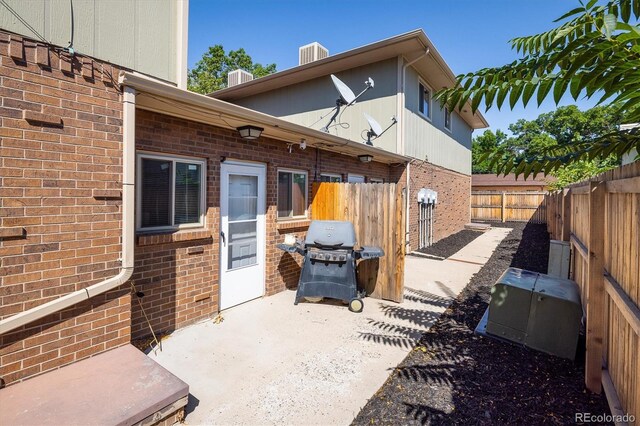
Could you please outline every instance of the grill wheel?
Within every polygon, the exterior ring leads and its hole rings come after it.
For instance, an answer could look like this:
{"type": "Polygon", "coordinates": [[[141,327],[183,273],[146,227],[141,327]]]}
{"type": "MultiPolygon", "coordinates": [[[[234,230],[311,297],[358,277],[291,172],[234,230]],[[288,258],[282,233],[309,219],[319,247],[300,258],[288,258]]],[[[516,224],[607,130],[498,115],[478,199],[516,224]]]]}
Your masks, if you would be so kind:
{"type": "Polygon", "coordinates": [[[363,310],[364,304],[362,300],[358,298],[355,298],[350,300],[349,305],[349,310],[352,312],[357,313],[361,313],[363,310]]]}

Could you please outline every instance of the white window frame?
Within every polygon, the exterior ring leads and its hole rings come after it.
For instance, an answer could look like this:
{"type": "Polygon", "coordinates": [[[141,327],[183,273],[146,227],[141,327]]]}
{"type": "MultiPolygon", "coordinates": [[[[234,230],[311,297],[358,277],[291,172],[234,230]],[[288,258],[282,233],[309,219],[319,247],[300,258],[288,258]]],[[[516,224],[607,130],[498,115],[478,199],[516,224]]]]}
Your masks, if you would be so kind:
{"type": "Polygon", "coordinates": [[[443,127],[448,131],[452,133],[452,128],[453,118],[452,113],[446,105],[443,109],[444,110],[444,114],[443,127]],[[447,113],[449,116],[449,126],[448,128],[446,124],[447,120],[447,113]]]}
{"type": "Polygon", "coordinates": [[[337,178],[339,179],[339,183],[341,183],[343,182],[343,178],[341,174],[329,173],[321,173],[320,176],[322,177],[337,178]]]}
{"type": "Polygon", "coordinates": [[[371,183],[384,183],[384,179],[383,178],[371,177],[369,179],[368,177],[368,182],[371,183]]]}
{"type": "Polygon", "coordinates": [[[362,183],[365,183],[366,181],[366,177],[363,175],[349,173],[347,179],[347,183],[361,183],[359,182],[351,182],[351,178],[353,177],[362,178],[362,183]]]}
{"type": "Polygon", "coordinates": [[[419,109],[423,106],[420,103],[420,93],[418,95],[418,101],[419,103],[418,108],[418,112],[420,116],[431,122],[433,113],[432,114],[433,108],[433,90],[430,85],[429,85],[423,80],[419,77],[418,84],[418,90],[420,91],[420,85],[422,85],[425,89],[429,90],[429,115],[425,114],[419,109]]]}
{"type": "MultiPolygon", "coordinates": [[[[304,170],[296,169],[282,168],[278,168],[277,171],[276,180],[277,184],[276,189],[276,217],[278,221],[287,221],[304,219],[308,218],[308,210],[309,176],[308,171],[304,170]],[[305,208],[304,215],[281,217],[279,216],[278,207],[279,185],[279,176],[280,172],[291,173],[304,174],[306,183],[305,188],[305,208]]],[[[292,182],[293,185],[293,179],[292,182]]]]}
{"type": "Polygon", "coordinates": [[[205,227],[206,221],[206,198],[207,176],[206,159],[175,155],[150,153],[146,152],[138,152],[136,160],[137,173],[136,174],[136,231],[140,232],[157,231],[172,231],[205,227]],[[142,198],[141,194],[142,188],[142,159],[172,161],[171,190],[171,198],[170,202],[171,214],[171,222],[173,223],[175,219],[175,173],[176,169],[175,164],[177,162],[198,164],[201,168],[200,221],[196,223],[163,226],[151,227],[142,227],[142,198]]]}

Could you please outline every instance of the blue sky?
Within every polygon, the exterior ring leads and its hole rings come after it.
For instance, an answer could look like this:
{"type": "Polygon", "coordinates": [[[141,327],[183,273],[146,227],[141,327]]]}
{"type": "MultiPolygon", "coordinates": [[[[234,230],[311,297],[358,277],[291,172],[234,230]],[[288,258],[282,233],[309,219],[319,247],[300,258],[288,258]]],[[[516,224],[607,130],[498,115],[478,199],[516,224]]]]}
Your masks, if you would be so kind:
{"type": "MultiPolygon", "coordinates": [[[[278,71],[297,66],[299,46],[315,41],[319,42],[329,49],[330,54],[338,53],[418,28],[423,29],[456,74],[509,63],[518,57],[507,42],[514,37],[535,34],[555,27],[553,20],[580,4],[576,0],[413,0],[409,1],[379,0],[270,0],[190,0],[188,67],[195,64],[211,44],[222,44],[227,51],[243,47],[256,63],[276,63],[278,71]]],[[[539,109],[533,101],[526,109],[518,107],[512,111],[506,106],[501,112],[493,108],[484,114],[493,129],[507,130],[508,125],[520,118],[533,119],[543,112],[552,111],[557,106],[549,99],[539,109]]],[[[593,106],[593,101],[582,100],[577,103],[582,110],[593,106]]],[[[560,105],[573,104],[572,98],[566,97],[560,105]]]]}

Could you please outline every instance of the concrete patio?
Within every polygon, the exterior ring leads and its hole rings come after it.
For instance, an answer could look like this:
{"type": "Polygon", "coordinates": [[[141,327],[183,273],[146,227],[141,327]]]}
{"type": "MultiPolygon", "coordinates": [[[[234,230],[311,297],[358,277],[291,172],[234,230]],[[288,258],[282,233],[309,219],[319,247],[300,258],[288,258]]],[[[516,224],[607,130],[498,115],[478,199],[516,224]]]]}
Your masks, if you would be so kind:
{"type": "Polygon", "coordinates": [[[392,370],[405,356],[421,333],[429,328],[492,254],[497,245],[511,230],[506,228],[494,228],[485,233],[445,261],[407,256],[405,270],[405,301],[401,304],[366,298],[363,314],[353,314],[344,307],[326,303],[293,305],[294,292],[288,291],[241,305],[223,312],[224,322],[216,324],[209,320],[175,332],[162,343],[162,350],[148,355],[190,385],[190,394],[186,424],[348,424],[366,402],[382,385],[392,370]]]}

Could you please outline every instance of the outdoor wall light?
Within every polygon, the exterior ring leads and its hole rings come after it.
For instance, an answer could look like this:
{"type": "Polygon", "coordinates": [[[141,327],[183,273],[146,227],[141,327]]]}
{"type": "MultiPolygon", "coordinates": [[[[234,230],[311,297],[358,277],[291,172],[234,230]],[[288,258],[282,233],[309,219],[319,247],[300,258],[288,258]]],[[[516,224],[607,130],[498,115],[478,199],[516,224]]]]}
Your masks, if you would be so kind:
{"type": "Polygon", "coordinates": [[[368,163],[372,161],[373,157],[372,155],[359,155],[358,157],[361,162],[364,163],[368,163]]]}
{"type": "Polygon", "coordinates": [[[242,138],[248,140],[254,140],[259,138],[264,129],[260,127],[249,125],[241,126],[236,129],[239,133],[242,138]]]}

